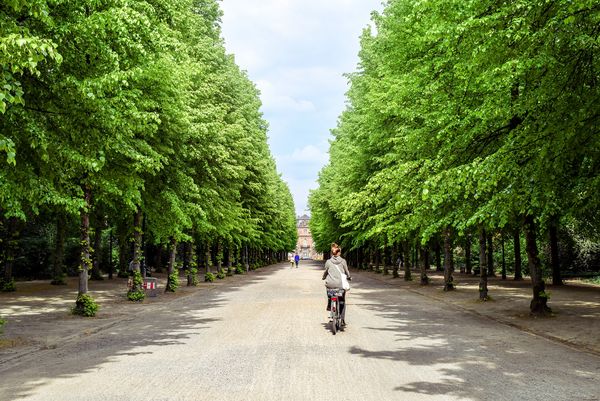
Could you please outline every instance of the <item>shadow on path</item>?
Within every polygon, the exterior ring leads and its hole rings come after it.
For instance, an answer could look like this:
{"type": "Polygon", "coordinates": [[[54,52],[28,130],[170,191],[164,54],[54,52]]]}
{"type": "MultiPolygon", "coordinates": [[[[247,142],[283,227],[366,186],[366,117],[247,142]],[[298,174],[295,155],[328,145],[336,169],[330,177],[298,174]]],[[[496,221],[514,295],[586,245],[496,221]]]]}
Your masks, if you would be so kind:
{"type": "MultiPolygon", "coordinates": [[[[132,310],[129,315],[97,333],[86,336],[61,344],[55,349],[40,351],[27,356],[2,372],[2,385],[0,389],[0,399],[19,399],[34,394],[39,387],[55,379],[81,376],[83,373],[97,371],[103,364],[117,361],[119,357],[152,354],[146,347],[183,344],[188,339],[221,319],[215,318],[203,318],[202,314],[211,309],[223,307],[227,299],[226,294],[261,282],[281,268],[280,264],[263,268],[232,280],[222,282],[210,288],[201,288],[191,295],[152,305],[129,304],[132,310]]],[[[159,365],[156,373],[160,371],[159,365]]]]}
{"type": "Polygon", "coordinates": [[[575,399],[590,400],[599,398],[600,380],[600,359],[595,356],[573,350],[555,343],[453,308],[439,302],[389,286],[359,273],[354,282],[353,306],[362,308],[384,319],[385,326],[363,328],[373,331],[374,347],[378,347],[376,337],[385,332],[387,337],[391,333],[397,346],[390,349],[379,350],[375,348],[367,349],[355,346],[349,348],[349,353],[360,357],[403,362],[403,366],[408,365],[415,369],[430,372],[434,370],[441,379],[416,381],[397,386],[395,391],[428,395],[443,395],[472,400],[571,400],[575,399]]]}

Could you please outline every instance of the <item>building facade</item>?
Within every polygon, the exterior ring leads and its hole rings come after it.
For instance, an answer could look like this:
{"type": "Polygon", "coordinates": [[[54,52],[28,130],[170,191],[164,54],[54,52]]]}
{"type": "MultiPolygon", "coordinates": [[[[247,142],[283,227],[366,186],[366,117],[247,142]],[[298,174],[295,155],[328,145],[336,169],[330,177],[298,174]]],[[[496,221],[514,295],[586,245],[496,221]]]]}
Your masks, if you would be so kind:
{"type": "Polygon", "coordinates": [[[302,215],[304,216],[297,217],[297,226],[298,240],[296,248],[296,253],[303,259],[307,259],[322,260],[323,256],[316,251],[310,231],[308,224],[310,217],[306,215],[302,215]]]}

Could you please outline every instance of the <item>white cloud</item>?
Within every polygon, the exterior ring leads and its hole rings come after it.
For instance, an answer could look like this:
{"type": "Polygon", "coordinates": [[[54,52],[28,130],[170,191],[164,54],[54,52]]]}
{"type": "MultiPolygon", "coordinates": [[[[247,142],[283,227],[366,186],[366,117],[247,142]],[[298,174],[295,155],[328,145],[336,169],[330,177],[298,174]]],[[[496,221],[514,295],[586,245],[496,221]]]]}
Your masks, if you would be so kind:
{"type": "Polygon", "coordinates": [[[282,172],[284,176],[298,180],[315,182],[319,171],[328,161],[328,146],[323,143],[315,145],[307,145],[301,148],[292,149],[288,152],[277,154],[275,156],[278,170],[282,172]]]}
{"type": "Polygon", "coordinates": [[[291,155],[291,159],[295,161],[320,163],[318,164],[324,165],[328,160],[328,154],[326,150],[320,149],[313,145],[308,145],[300,149],[295,149],[291,155]]]}
{"type": "Polygon", "coordinates": [[[298,99],[284,93],[287,92],[281,91],[281,87],[277,87],[267,80],[259,80],[255,83],[261,93],[261,99],[263,103],[263,110],[268,111],[277,111],[286,110],[298,112],[308,112],[316,110],[315,106],[311,101],[303,99],[298,99]]]}
{"type": "Polygon", "coordinates": [[[246,70],[261,92],[264,116],[269,122],[269,143],[276,158],[278,169],[290,185],[298,212],[305,210],[309,188],[315,188],[318,171],[327,161],[329,130],[335,127],[338,115],[344,109],[344,95],[347,90],[347,81],[342,74],[354,71],[358,62],[359,38],[362,31],[369,23],[372,10],[383,8],[380,0],[221,0],[221,7],[224,13],[222,25],[226,48],[235,55],[237,64],[246,70]]]}

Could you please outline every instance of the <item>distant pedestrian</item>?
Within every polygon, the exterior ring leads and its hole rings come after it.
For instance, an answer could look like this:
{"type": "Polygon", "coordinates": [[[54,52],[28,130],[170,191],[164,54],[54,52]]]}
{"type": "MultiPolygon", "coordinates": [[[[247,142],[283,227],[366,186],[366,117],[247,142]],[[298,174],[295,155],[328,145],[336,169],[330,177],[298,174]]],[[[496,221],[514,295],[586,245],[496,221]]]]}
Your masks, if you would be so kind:
{"type": "Polygon", "coordinates": [[[294,257],[294,261],[295,261],[296,268],[298,268],[299,260],[300,260],[300,256],[296,253],[294,257]]]}

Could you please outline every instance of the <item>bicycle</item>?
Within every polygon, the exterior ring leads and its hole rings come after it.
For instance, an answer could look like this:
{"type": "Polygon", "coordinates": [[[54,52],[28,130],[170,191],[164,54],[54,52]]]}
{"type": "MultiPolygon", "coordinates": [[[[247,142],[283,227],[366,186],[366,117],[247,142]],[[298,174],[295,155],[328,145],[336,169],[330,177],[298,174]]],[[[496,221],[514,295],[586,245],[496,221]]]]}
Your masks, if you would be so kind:
{"type": "Polygon", "coordinates": [[[342,321],[340,313],[341,313],[340,297],[344,296],[344,289],[328,289],[327,294],[331,299],[330,317],[331,329],[334,336],[338,330],[339,332],[342,328],[342,321]]]}

